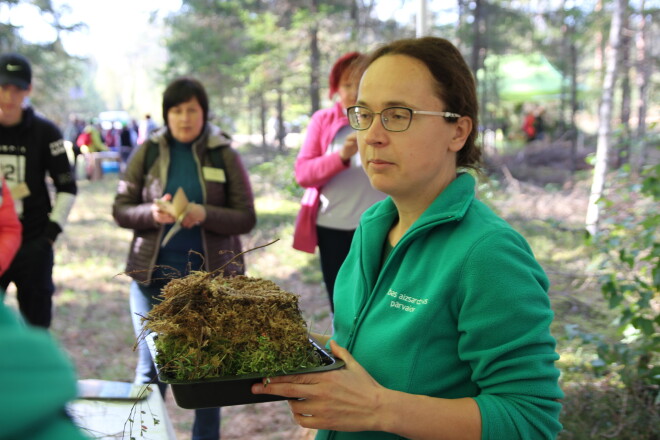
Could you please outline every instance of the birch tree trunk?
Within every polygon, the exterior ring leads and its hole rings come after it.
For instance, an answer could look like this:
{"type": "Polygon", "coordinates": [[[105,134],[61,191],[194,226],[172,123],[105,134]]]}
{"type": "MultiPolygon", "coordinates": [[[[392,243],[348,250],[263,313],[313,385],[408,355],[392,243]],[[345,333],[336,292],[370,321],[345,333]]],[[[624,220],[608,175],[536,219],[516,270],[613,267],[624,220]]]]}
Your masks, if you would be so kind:
{"type": "Polygon", "coordinates": [[[611,121],[613,104],[614,88],[616,81],[620,47],[623,16],[627,8],[627,0],[615,0],[611,24],[609,42],[606,54],[605,67],[606,71],[603,81],[603,88],[599,110],[599,123],[595,164],[591,189],[586,216],[586,230],[592,236],[596,236],[598,232],[600,209],[598,202],[602,196],[608,167],[608,158],[610,147],[611,121]]]}
{"type": "Polygon", "coordinates": [[[417,0],[417,6],[416,29],[416,37],[419,38],[426,36],[428,31],[428,15],[427,0],[417,0]]]}

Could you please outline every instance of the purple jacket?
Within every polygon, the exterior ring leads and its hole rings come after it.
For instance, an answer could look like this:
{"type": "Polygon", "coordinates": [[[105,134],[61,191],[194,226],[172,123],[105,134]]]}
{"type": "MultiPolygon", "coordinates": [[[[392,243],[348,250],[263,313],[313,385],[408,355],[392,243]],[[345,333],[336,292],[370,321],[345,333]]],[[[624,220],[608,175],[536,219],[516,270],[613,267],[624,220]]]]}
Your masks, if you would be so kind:
{"type": "Polygon", "coordinates": [[[349,123],[345,112],[339,101],[332,108],[322,109],[314,113],[308,126],[305,141],[298,155],[295,165],[295,175],[297,183],[307,189],[301,201],[301,210],[296,221],[293,244],[293,248],[314,254],[317,243],[316,230],[316,217],[318,210],[319,196],[321,187],[337,174],[347,168],[338,153],[326,155],[326,150],[340,129],[349,123]]]}

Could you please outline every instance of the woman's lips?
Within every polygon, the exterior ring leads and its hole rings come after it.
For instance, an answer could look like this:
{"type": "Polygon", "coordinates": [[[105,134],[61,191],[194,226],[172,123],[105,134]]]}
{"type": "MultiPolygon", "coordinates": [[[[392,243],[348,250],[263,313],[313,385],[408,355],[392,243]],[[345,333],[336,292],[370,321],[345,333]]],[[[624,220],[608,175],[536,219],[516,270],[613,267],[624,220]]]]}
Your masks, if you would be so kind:
{"type": "Polygon", "coordinates": [[[384,172],[394,165],[392,162],[387,161],[380,159],[372,159],[368,161],[368,169],[372,172],[378,173],[383,172],[384,172]]]}
{"type": "Polygon", "coordinates": [[[379,166],[391,165],[393,163],[380,159],[370,159],[368,162],[370,165],[379,166]]]}

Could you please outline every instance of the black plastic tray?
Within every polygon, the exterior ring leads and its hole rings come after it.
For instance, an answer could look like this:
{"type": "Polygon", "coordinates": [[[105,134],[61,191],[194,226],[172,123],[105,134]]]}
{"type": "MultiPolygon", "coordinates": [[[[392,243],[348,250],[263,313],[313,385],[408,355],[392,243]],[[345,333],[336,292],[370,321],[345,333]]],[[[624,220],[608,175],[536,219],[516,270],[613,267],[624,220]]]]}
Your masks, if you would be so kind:
{"type": "MultiPolygon", "coordinates": [[[[262,382],[264,376],[260,374],[252,374],[237,376],[229,376],[189,381],[179,381],[166,378],[159,374],[159,380],[170,385],[176,402],[179,407],[187,409],[195,409],[239,405],[284,400],[288,397],[265,394],[252,394],[251,389],[253,384],[262,382]]],[[[298,374],[315,373],[334,370],[342,367],[346,364],[340,359],[335,359],[326,348],[321,345],[314,339],[310,337],[310,343],[322,359],[323,365],[316,367],[297,370],[285,373],[288,374],[298,374]]],[[[153,358],[156,359],[156,350],[154,342],[157,335],[153,333],[145,337],[153,358]]],[[[274,375],[286,375],[283,373],[274,375]]]]}

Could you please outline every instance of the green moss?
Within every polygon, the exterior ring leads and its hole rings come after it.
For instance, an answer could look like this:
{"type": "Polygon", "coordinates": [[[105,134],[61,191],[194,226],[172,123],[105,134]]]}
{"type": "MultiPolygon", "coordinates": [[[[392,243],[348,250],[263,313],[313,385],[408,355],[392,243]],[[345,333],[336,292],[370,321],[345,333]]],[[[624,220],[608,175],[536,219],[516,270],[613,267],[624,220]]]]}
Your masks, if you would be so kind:
{"type": "Polygon", "coordinates": [[[282,290],[271,281],[243,276],[228,278],[214,278],[203,272],[194,272],[186,277],[170,281],[162,291],[163,301],[152,309],[146,318],[146,328],[158,334],[156,341],[157,354],[156,361],[162,374],[178,381],[251,374],[269,376],[321,365],[321,360],[309,341],[307,328],[299,310],[297,295],[282,290]]]}

